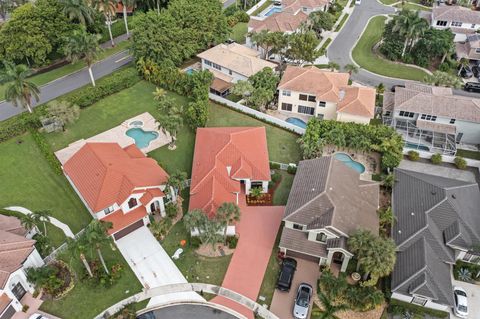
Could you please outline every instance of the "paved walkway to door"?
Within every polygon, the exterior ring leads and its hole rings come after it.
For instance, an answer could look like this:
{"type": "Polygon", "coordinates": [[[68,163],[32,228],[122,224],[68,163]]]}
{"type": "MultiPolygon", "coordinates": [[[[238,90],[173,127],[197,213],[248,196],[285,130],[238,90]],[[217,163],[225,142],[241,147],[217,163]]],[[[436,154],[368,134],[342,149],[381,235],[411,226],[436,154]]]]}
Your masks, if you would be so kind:
{"type": "MultiPolygon", "coordinates": [[[[223,282],[221,286],[227,288],[256,301],[275,241],[277,233],[279,229],[284,212],[284,206],[246,206],[242,195],[243,203],[240,203],[241,213],[241,220],[236,226],[236,231],[239,235],[239,241],[228,268],[223,282]]],[[[253,314],[250,310],[223,297],[215,297],[212,302],[226,306],[249,318],[254,318],[253,314]]]]}

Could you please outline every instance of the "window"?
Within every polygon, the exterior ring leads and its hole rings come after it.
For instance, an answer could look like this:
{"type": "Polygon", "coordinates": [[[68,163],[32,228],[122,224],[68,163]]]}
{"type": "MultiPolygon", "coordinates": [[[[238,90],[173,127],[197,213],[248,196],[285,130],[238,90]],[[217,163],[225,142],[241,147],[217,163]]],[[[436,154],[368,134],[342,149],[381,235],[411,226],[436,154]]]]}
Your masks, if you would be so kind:
{"type": "Polygon", "coordinates": [[[309,107],[300,105],[298,107],[298,112],[301,113],[310,115],[314,115],[314,111],[315,111],[313,107],[309,107]]]}
{"type": "Polygon", "coordinates": [[[450,119],[450,123],[449,121],[450,124],[455,124],[456,119],[450,119]]]}
{"type": "Polygon", "coordinates": [[[439,20],[436,25],[439,26],[447,26],[447,21],[443,21],[439,20]]]}
{"type": "Polygon", "coordinates": [[[299,97],[299,99],[303,101],[307,101],[308,99],[308,95],[302,94],[300,94],[299,97]]]}
{"type": "Polygon", "coordinates": [[[319,107],[326,107],[326,102],[322,101],[319,102],[319,107]]]}
{"type": "Polygon", "coordinates": [[[327,238],[327,236],[325,235],[326,234],[321,232],[317,234],[316,237],[316,241],[318,241],[324,243],[326,242],[327,238]]]}
{"type": "Polygon", "coordinates": [[[291,96],[291,91],[285,90],[283,90],[282,93],[283,96],[291,96]]]}
{"type": "Polygon", "coordinates": [[[204,63],[209,66],[213,65],[212,64],[210,61],[206,60],[204,60],[204,63]]]}
{"type": "Polygon", "coordinates": [[[411,302],[412,303],[417,305],[424,306],[426,304],[427,300],[427,299],[420,297],[414,296],[411,302]]]}
{"type": "Polygon", "coordinates": [[[302,7],[302,10],[305,12],[307,12],[308,8],[306,7],[302,7]]]}
{"type": "Polygon", "coordinates": [[[324,116],[324,114],[319,114],[321,113],[317,114],[317,119],[322,120],[323,120],[324,116]]]}
{"type": "Polygon", "coordinates": [[[302,230],[303,230],[303,226],[299,224],[293,224],[293,229],[302,230]]]}
{"type": "Polygon", "coordinates": [[[400,111],[399,114],[399,116],[408,117],[413,118],[415,114],[416,113],[404,111],[400,111]]]}
{"type": "Polygon", "coordinates": [[[391,111],[385,111],[384,116],[390,116],[391,115],[391,111]]]}
{"type": "Polygon", "coordinates": [[[471,27],[473,30],[476,26],[476,24],[472,24],[471,27]]]}
{"type": "Polygon", "coordinates": [[[308,101],[312,102],[316,102],[316,97],[311,95],[308,96],[308,101]]]}
{"type": "Polygon", "coordinates": [[[128,206],[129,208],[133,208],[133,207],[137,206],[137,199],[135,198],[130,198],[128,202],[128,206]]]}
{"type": "Polygon", "coordinates": [[[218,70],[221,70],[221,66],[217,64],[212,62],[212,67],[218,70]]]}
{"type": "Polygon", "coordinates": [[[475,51],[475,53],[480,54],[480,48],[476,48],[475,51]]]}
{"type": "Polygon", "coordinates": [[[232,75],[233,74],[232,70],[229,70],[229,75],[232,75]]]}
{"type": "Polygon", "coordinates": [[[462,22],[454,21],[452,21],[451,24],[452,27],[460,27],[462,26],[462,22]]]}
{"type": "Polygon", "coordinates": [[[109,207],[105,209],[104,210],[105,215],[107,215],[111,213],[112,211],[113,213],[113,206],[109,207]]]}
{"type": "Polygon", "coordinates": [[[427,114],[422,114],[421,117],[422,120],[431,121],[436,121],[437,117],[438,116],[435,116],[427,114]]]}
{"type": "Polygon", "coordinates": [[[292,111],[292,104],[288,103],[282,103],[281,108],[282,110],[287,111],[292,111]]]}

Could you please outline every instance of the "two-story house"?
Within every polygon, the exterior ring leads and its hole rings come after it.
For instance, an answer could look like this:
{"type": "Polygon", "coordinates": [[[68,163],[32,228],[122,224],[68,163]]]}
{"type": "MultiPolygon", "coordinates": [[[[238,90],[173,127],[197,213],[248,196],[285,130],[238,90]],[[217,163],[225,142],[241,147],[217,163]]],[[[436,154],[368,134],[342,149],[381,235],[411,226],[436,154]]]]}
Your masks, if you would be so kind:
{"type": "Polygon", "coordinates": [[[458,260],[480,264],[480,253],[472,248],[480,244],[480,192],[477,184],[473,182],[467,182],[400,169],[396,169],[392,198],[392,207],[395,220],[392,230],[392,236],[397,245],[397,258],[391,281],[392,298],[417,305],[447,311],[454,306],[454,301],[452,281],[452,265],[458,260]]]}
{"type": "Polygon", "coordinates": [[[278,86],[279,95],[278,100],[278,110],[288,115],[296,114],[307,120],[313,116],[321,119],[368,124],[370,120],[374,117],[375,107],[375,89],[367,87],[361,87],[348,85],[349,79],[349,73],[334,72],[323,70],[313,66],[304,68],[296,66],[288,66],[285,71],[281,80],[278,86]]]}
{"type": "Polygon", "coordinates": [[[405,142],[405,147],[422,151],[452,155],[456,155],[457,144],[468,144],[474,146],[480,144],[480,99],[464,96],[454,95],[451,88],[431,86],[414,82],[406,82],[404,87],[397,87],[395,92],[385,92],[383,104],[383,123],[394,127],[402,136],[405,142]]]}
{"type": "Polygon", "coordinates": [[[164,193],[169,175],[159,166],[155,160],[145,156],[134,143],[124,148],[116,143],[97,143],[87,142],[63,164],[63,169],[65,175],[93,217],[100,220],[112,223],[112,227],[108,232],[116,240],[149,223],[148,214],[159,212],[163,217],[165,213],[165,204],[169,201],[175,201],[174,192],[169,190],[168,196],[164,193]]]}
{"type": "Polygon", "coordinates": [[[214,216],[219,206],[226,202],[240,204],[240,196],[249,195],[252,188],[260,188],[263,193],[268,192],[268,185],[271,180],[265,127],[226,127],[224,128],[197,128],[192,170],[192,178],[190,188],[189,210],[199,209],[209,216],[214,216]]]}
{"type": "Polygon", "coordinates": [[[432,9],[431,18],[431,27],[438,29],[450,29],[455,35],[454,42],[460,42],[465,41],[467,35],[475,34],[480,28],[480,12],[461,6],[454,5],[450,6],[445,5],[441,6],[437,6],[432,9]]]}
{"type": "Polygon", "coordinates": [[[358,172],[331,156],[326,156],[316,159],[300,161],[285,209],[284,221],[285,223],[279,245],[281,251],[287,256],[300,258],[314,261],[321,265],[340,264],[340,271],[345,271],[353,254],[348,251],[347,242],[348,236],[360,229],[368,230],[378,236],[379,224],[377,213],[379,205],[379,183],[361,180],[358,172]]]}
{"type": "Polygon", "coordinates": [[[213,73],[214,79],[210,87],[210,92],[222,96],[228,95],[231,87],[237,82],[247,80],[249,77],[266,68],[276,68],[276,64],[263,60],[259,57],[260,53],[248,47],[235,43],[229,44],[220,44],[205,51],[197,55],[201,60],[201,70],[208,70],[213,73]]]}
{"type": "Polygon", "coordinates": [[[26,273],[26,269],[41,267],[44,263],[40,255],[34,246],[35,240],[31,239],[32,233],[25,229],[17,218],[8,216],[0,215],[0,318],[5,319],[10,319],[18,312],[22,311],[22,308],[25,304],[26,295],[34,293],[34,288],[27,280],[26,273]]]}
{"type": "Polygon", "coordinates": [[[469,60],[480,61],[480,35],[476,34],[466,35],[466,42],[459,42],[455,43],[457,58],[460,59],[465,58],[469,60]]]}

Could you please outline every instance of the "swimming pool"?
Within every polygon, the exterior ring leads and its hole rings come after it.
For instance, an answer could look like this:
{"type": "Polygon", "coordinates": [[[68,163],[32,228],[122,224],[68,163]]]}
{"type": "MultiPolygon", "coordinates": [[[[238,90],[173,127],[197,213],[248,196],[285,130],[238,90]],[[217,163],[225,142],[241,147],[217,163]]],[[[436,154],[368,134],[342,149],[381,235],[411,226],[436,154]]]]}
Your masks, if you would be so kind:
{"type": "Polygon", "coordinates": [[[346,165],[354,169],[361,174],[365,171],[365,166],[362,164],[358,162],[353,160],[348,154],[342,153],[337,153],[333,156],[337,159],[342,162],[346,165]]]}
{"type": "Polygon", "coordinates": [[[265,12],[264,16],[268,17],[269,16],[275,13],[279,13],[282,12],[282,8],[277,6],[273,6],[266,12],[265,12]]]}
{"type": "Polygon", "coordinates": [[[405,144],[405,148],[415,149],[417,150],[428,151],[426,152],[430,151],[428,147],[424,145],[421,144],[411,143],[406,142],[405,144]]]}
{"type": "Polygon", "coordinates": [[[184,72],[187,73],[189,75],[193,74],[195,71],[195,69],[191,68],[188,69],[184,72]]]}
{"type": "Polygon", "coordinates": [[[307,125],[304,121],[298,118],[292,117],[285,119],[286,122],[292,124],[301,128],[305,129],[307,125]]]}
{"type": "Polygon", "coordinates": [[[134,139],[135,141],[135,145],[140,148],[144,148],[148,146],[151,141],[156,139],[160,135],[156,132],[152,131],[145,131],[141,128],[131,128],[126,131],[126,135],[134,139]]]}

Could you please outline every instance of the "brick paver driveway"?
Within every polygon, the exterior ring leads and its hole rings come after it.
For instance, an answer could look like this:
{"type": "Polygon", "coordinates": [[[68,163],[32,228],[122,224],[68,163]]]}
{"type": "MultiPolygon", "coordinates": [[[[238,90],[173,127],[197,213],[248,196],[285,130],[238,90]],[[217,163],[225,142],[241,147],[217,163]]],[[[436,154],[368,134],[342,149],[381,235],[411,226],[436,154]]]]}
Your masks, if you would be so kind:
{"type": "MultiPolygon", "coordinates": [[[[248,207],[244,204],[241,204],[241,221],[236,225],[236,230],[239,235],[239,240],[222,285],[224,287],[235,291],[255,301],[258,295],[263,279],[264,275],[281,222],[284,212],[284,206],[248,207]]],[[[253,318],[253,313],[248,309],[222,297],[216,297],[211,301],[226,306],[249,318],[253,318]]]]}
{"type": "MultiPolygon", "coordinates": [[[[297,269],[295,273],[291,288],[289,292],[283,292],[275,289],[270,310],[281,319],[293,319],[292,310],[293,312],[294,301],[298,287],[302,283],[307,283],[311,285],[316,292],[317,281],[319,274],[319,265],[315,262],[303,260],[299,258],[296,258],[297,262],[297,269]]],[[[310,311],[308,318],[310,317],[311,311],[311,306],[310,311]]]]}

